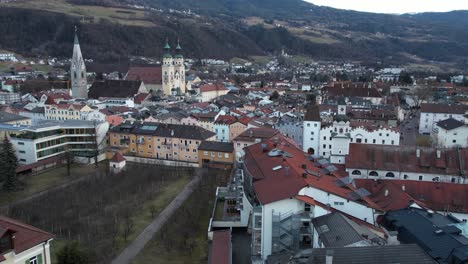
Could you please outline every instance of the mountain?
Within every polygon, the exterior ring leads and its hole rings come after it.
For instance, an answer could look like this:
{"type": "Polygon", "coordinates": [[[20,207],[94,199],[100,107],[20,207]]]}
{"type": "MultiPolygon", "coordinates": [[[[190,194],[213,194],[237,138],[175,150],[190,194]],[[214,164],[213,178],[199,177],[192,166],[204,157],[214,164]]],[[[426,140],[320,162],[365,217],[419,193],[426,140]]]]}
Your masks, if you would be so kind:
{"type": "Polygon", "coordinates": [[[319,59],[380,61],[396,64],[410,62],[424,63],[430,61],[439,61],[464,64],[468,57],[468,11],[459,11],[444,13],[430,13],[398,15],[378,14],[337,9],[318,6],[299,0],[87,0],[55,0],[45,1],[23,0],[19,2],[0,3],[0,48],[28,55],[37,54],[67,57],[71,52],[71,33],[75,24],[80,24],[80,37],[84,54],[99,61],[118,61],[131,55],[146,56],[161,56],[163,43],[166,36],[173,41],[179,36],[184,47],[184,55],[196,58],[210,57],[222,59],[279,53],[283,47],[289,54],[305,54],[319,59]],[[136,7],[145,5],[146,9],[136,7]]]}

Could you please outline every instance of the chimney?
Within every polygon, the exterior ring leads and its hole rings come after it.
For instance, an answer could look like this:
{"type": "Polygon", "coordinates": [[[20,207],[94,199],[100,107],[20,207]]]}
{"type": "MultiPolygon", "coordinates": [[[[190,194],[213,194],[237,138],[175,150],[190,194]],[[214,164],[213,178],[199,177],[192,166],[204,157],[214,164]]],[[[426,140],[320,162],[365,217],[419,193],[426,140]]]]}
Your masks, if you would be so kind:
{"type": "Polygon", "coordinates": [[[285,172],[285,176],[289,176],[289,167],[287,166],[284,167],[285,172]]]}
{"type": "Polygon", "coordinates": [[[266,152],[267,148],[267,144],[266,143],[262,143],[261,146],[262,152],[266,152]]]}
{"type": "Polygon", "coordinates": [[[436,152],[437,159],[440,159],[441,157],[441,150],[437,149],[436,152]]]}
{"type": "Polygon", "coordinates": [[[249,130],[249,137],[252,138],[253,136],[253,131],[251,130],[249,130]]]}
{"type": "Polygon", "coordinates": [[[421,151],[418,147],[416,150],[416,157],[419,158],[420,158],[421,154],[421,151]]]}
{"type": "Polygon", "coordinates": [[[389,190],[387,189],[385,189],[384,196],[387,197],[388,197],[389,193],[389,190]]]}
{"type": "Polygon", "coordinates": [[[328,264],[332,264],[333,262],[333,257],[334,251],[332,250],[327,250],[326,253],[326,259],[325,263],[328,264]]]}
{"type": "Polygon", "coordinates": [[[402,185],[402,191],[405,192],[406,190],[406,189],[405,185],[402,185]]]}

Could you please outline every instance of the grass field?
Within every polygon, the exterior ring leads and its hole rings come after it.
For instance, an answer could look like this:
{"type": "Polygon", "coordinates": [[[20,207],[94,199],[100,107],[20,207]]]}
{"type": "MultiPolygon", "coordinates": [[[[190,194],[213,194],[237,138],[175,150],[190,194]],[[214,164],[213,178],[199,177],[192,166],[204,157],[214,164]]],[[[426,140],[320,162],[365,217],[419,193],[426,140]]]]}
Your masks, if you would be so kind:
{"type": "Polygon", "coordinates": [[[142,252],[133,260],[132,264],[162,263],[169,264],[192,263],[207,263],[208,257],[208,249],[207,230],[213,207],[215,196],[216,187],[225,185],[230,172],[224,171],[211,170],[202,179],[200,185],[158,234],[150,241],[142,252]]]}
{"type": "MultiPolygon", "coordinates": [[[[31,195],[59,185],[76,179],[87,175],[94,170],[94,166],[86,166],[74,165],[72,167],[70,176],[67,176],[66,167],[64,166],[59,167],[47,170],[36,175],[30,176],[23,176],[19,179],[26,184],[25,189],[21,191],[17,192],[8,193],[0,192],[0,206],[4,206],[9,203],[14,202],[26,198],[31,195]]],[[[101,167],[106,165],[104,164],[100,164],[101,167]]]]}
{"type": "Polygon", "coordinates": [[[88,21],[88,18],[92,18],[96,22],[101,19],[105,19],[115,23],[137,26],[153,26],[154,24],[150,21],[146,19],[146,12],[141,10],[137,10],[121,8],[116,8],[96,6],[74,5],[68,3],[64,0],[49,0],[45,1],[35,0],[25,0],[0,4],[0,8],[4,6],[45,10],[60,13],[62,13],[74,16],[83,17],[84,21],[88,21]]]}
{"type": "Polygon", "coordinates": [[[64,188],[57,189],[35,198],[10,207],[8,212],[9,216],[23,221],[57,235],[52,250],[54,259],[57,251],[69,241],[79,241],[88,250],[90,257],[90,263],[107,263],[137,236],[165,207],[175,197],[191,178],[194,169],[136,164],[128,163],[126,172],[116,175],[108,174],[107,165],[93,172],[85,172],[92,176],[64,188]]]}

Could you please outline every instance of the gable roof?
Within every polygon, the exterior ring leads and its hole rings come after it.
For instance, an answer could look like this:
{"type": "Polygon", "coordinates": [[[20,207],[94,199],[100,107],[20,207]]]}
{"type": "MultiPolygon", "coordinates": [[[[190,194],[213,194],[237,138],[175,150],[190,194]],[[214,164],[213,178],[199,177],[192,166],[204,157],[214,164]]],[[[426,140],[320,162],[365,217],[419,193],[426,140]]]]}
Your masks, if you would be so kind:
{"type": "Polygon", "coordinates": [[[421,113],[437,113],[458,114],[464,114],[466,110],[467,112],[468,110],[468,106],[464,105],[443,104],[427,103],[422,103],[420,109],[421,109],[421,113]]]}
{"type": "Polygon", "coordinates": [[[122,154],[121,153],[117,151],[114,155],[110,161],[111,162],[118,163],[122,162],[127,160],[122,156],[122,154]]]}
{"type": "Polygon", "coordinates": [[[141,66],[139,67],[130,67],[127,74],[125,78],[127,80],[131,80],[135,81],[140,80],[144,82],[145,84],[156,85],[161,85],[162,83],[162,67],[160,66],[141,66]]]}
{"type": "Polygon", "coordinates": [[[0,216],[0,228],[11,230],[15,233],[15,237],[14,250],[16,254],[18,254],[48,240],[52,239],[53,235],[47,232],[37,228],[18,221],[4,216],[0,216]]]}
{"type": "Polygon", "coordinates": [[[239,141],[248,141],[253,142],[257,139],[268,139],[272,138],[279,133],[279,131],[275,129],[271,128],[249,128],[236,137],[234,140],[239,141]]]}
{"type": "Polygon", "coordinates": [[[116,98],[133,98],[137,94],[140,87],[142,83],[141,81],[115,80],[107,80],[103,81],[95,81],[90,88],[88,94],[89,98],[98,99],[101,97],[116,98]]]}
{"type": "Polygon", "coordinates": [[[199,88],[201,93],[215,91],[224,91],[229,90],[223,85],[225,84],[219,83],[208,83],[210,84],[205,84],[200,86],[200,88],[199,88]]]}

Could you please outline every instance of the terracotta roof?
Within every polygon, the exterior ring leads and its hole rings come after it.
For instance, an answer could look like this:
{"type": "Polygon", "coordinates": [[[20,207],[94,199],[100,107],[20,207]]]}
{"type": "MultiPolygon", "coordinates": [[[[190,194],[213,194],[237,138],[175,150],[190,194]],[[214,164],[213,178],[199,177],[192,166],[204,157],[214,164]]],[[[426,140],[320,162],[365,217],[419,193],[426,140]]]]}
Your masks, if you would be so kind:
{"type": "Polygon", "coordinates": [[[23,223],[18,221],[4,216],[0,216],[0,227],[6,229],[11,230],[15,232],[15,237],[14,250],[16,254],[18,254],[35,246],[39,244],[47,241],[53,238],[53,235],[47,232],[32,226],[23,223]]]}
{"type": "Polygon", "coordinates": [[[141,94],[137,94],[134,98],[134,103],[139,104],[140,104],[144,101],[148,99],[150,97],[150,93],[139,93],[141,94]]]}
{"type": "Polygon", "coordinates": [[[465,111],[468,111],[468,106],[464,105],[443,104],[436,104],[425,103],[421,104],[421,113],[437,113],[458,114],[465,114],[465,111]]]}
{"type": "Polygon", "coordinates": [[[205,84],[200,86],[200,91],[201,93],[205,92],[218,91],[222,91],[229,90],[223,85],[225,84],[219,83],[212,83],[208,84],[205,84]]]}
{"type": "MultiPolygon", "coordinates": [[[[307,155],[298,148],[288,143],[280,133],[277,139],[270,139],[254,145],[244,148],[245,152],[244,164],[248,172],[253,177],[253,184],[255,193],[260,203],[265,204],[292,197],[296,197],[301,189],[308,186],[348,199],[357,189],[350,184],[343,186],[338,185],[337,181],[342,174],[333,172],[328,173],[322,168],[315,166],[313,162],[308,159],[307,155]],[[271,156],[272,152],[278,152],[282,154],[271,156]],[[307,167],[304,170],[303,166],[307,167]]],[[[365,196],[361,199],[355,201],[379,210],[379,206],[365,196]]]]}
{"type": "Polygon", "coordinates": [[[107,80],[103,81],[95,81],[90,88],[88,94],[89,98],[97,99],[101,97],[120,98],[133,98],[137,94],[139,89],[141,85],[141,81],[117,80],[107,80]]]}
{"type": "Polygon", "coordinates": [[[468,148],[454,149],[440,149],[440,158],[437,157],[437,150],[432,148],[424,148],[413,146],[400,146],[378,145],[351,143],[349,149],[349,154],[346,158],[346,168],[359,169],[380,170],[436,174],[443,175],[460,175],[460,170],[464,175],[468,175],[468,162],[463,162],[460,164],[459,154],[462,161],[468,160],[468,148]],[[420,157],[417,157],[417,149],[419,149],[420,157]]]}
{"type": "Polygon", "coordinates": [[[162,70],[161,66],[148,66],[146,67],[130,67],[128,72],[126,76],[126,80],[131,80],[135,81],[140,80],[144,82],[146,84],[157,85],[161,85],[162,83],[162,70]]]}
{"type": "Polygon", "coordinates": [[[402,209],[407,207],[413,202],[423,207],[427,207],[433,210],[440,211],[446,211],[468,214],[468,185],[464,184],[459,184],[436,182],[415,181],[407,180],[383,180],[375,181],[372,179],[355,179],[355,183],[357,187],[362,187],[368,190],[371,194],[370,198],[372,199],[384,209],[388,211],[402,209]],[[385,196],[385,190],[387,190],[387,196],[385,196]]]}
{"type": "Polygon", "coordinates": [[[127,160],[122,156],[122,154],[121,153],[117,151],[110,161],[110,162],[119,163],[127,160]]]}
{"type": "Polygon", "coordinates": [[[216,120],[214,123],[217,124],[225,124],[229,125],[234,123],[238,120],[233,116],[225,115],[220,115],[216,120]]]}
{"type": "Polygon", "coordinates": [[[376,85],[373,83],[363,83],[341,82],[337,82],[330,86],[324,87],[322,90],[329,96],[333,96],[356,97],[370,97],[381,98],[382,94],[376,89],[376,85]]]}
{"type": "Polygon", "coordinates": [[[231,264],[231,258],[230,260],[231,254],[231,232],[228,228],[227,230],[219,230],[213,232],[213,237],[211,254],[210,259],[210,264],[231,264]]]}

